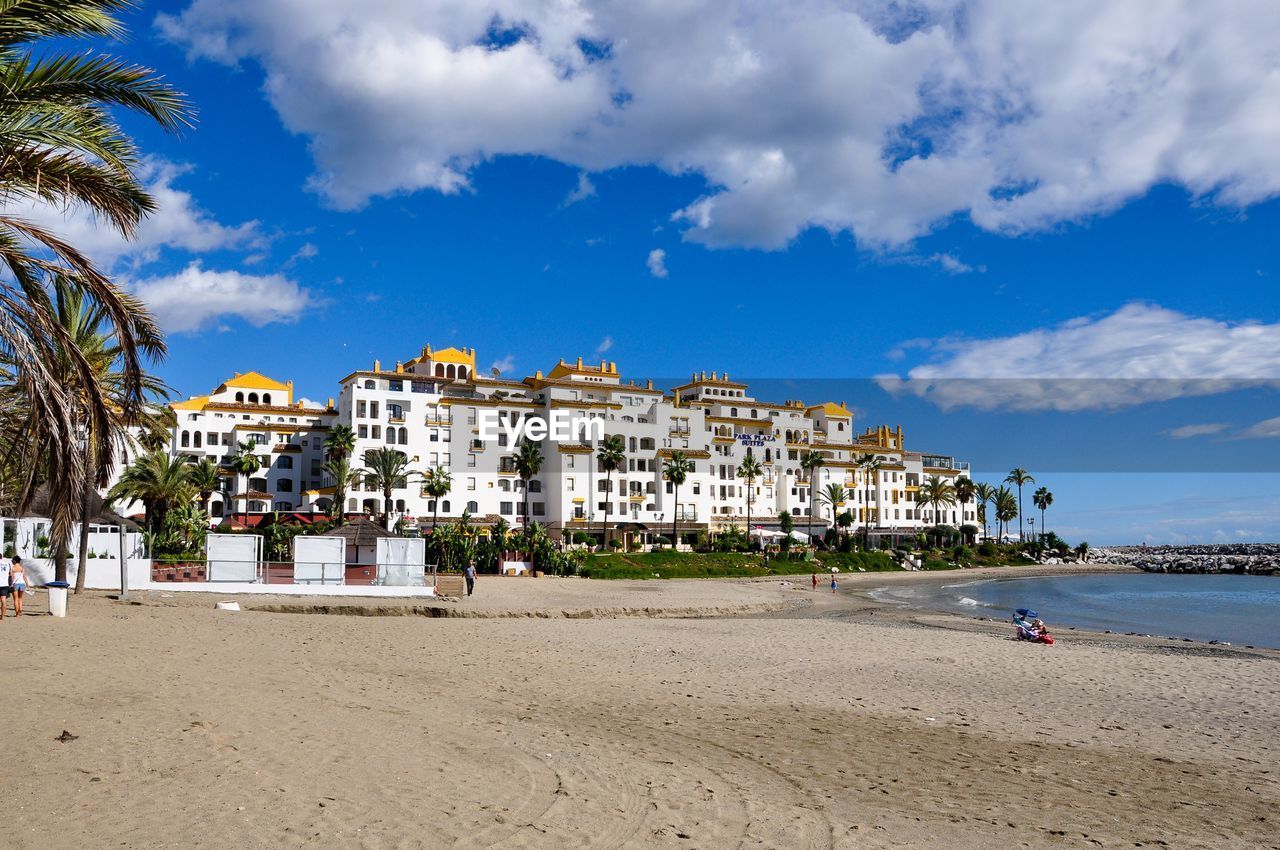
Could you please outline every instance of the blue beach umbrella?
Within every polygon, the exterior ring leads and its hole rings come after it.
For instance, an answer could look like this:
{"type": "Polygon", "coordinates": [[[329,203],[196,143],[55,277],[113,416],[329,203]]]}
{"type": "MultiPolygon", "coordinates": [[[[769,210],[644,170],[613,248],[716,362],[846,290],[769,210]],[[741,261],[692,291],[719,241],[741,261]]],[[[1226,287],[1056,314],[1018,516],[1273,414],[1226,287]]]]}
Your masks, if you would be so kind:
{"type": "Polygon", "coordinates": [[[1038,617],[1038,612],[1036,611],[1024,608],[1015,609],[1017,614],[1025,618],[1034,618],[1038,617]]]}

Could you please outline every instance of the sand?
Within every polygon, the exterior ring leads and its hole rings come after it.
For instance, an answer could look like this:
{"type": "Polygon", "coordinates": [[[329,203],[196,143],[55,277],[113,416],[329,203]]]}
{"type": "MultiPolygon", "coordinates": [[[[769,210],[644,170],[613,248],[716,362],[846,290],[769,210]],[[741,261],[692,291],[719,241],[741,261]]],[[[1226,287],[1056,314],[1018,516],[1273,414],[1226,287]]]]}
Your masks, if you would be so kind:
{"type": "MultiPolygon", "coordinates": [[[[211,597],[151,595],[139,606],[96,596],[76,599],[66,621],[37,615],[1,622],[0,712],[7,724],[0,847],[720,847],[1280,846],[1275,738],[1280,722],[1280,654],[1069,635],[1052,648],[1015,643],[1004,625],[895,612],[861,601],[774,582],[609,582],[481,579],[479,597],[443,605],[487,617],[359,616],[213,610],[211,597]],[[690,619],[700,608],[747,610],[740,618],[690,619]]],[[[309,602],[239,598],[245,606],[309,602]]],[[[47,610],[38,595],[27,611],[47,610]]]]}

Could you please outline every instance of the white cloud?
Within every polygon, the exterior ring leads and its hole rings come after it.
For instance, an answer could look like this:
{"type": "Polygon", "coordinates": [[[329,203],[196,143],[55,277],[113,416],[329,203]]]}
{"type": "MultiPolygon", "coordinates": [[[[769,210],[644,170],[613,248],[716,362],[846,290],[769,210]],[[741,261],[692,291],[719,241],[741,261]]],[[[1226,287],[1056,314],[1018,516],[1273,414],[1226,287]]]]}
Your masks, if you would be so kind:
{"type": "Polygon", "coordinates": [[[1240,436],[1246,438],[1275,438],[1280,437],[1280,417],[1275,417],[1258,422],[1242,432],[1240,436]]]}
{"type": "Polygon", "coordinates": [[[147,303],[162,326],[169,332],[192,332],[204,329],[227,317],[236,317],[256,327],[278,322],[292,322],[317,302],[312,293],[282,275],[250,275],[231,270],[223,271],[205,270],[198,261],[173,275],[147,278],[134,282],[130,288],[147,303]]]}
{"type": "Polygon", "coordinates": [[[49,228],[85,252],[104,268],[110,268],[122,260],[136,268],[155,260],[163,248],[198,253],[235,248],[261,248],[268,242],[256,220],[233,226],[222,224],[202,208],[191,193],[174,185],[191,168],[156,158],[147,158],[139,170],[139,179],[158,204],[158,210],[140,223],[133,240],[126,240],[108,223],[98,221],[81,206],[62,210],[42,203],[29,201],[19,207],[17,213],[49,228]]]}
{"type": "Polygon", "coordinates": [[[939,253],[933,255],[930,260],[940,266],[942,270],[950,274],[955,275],[968,273],[974,271],[973,267],[967,264],[950,254],[946,254],[939,253]]]}
{"type": "Polygon", "coordinates": [[[1049,410],[1111,409],[1180,397],[1212,395],[1246,386],[1280,383],[1280,324],[1249,322],[1232,323],[1186,315],[1151,304],[1132,303],[1106,316],[1076,318],[1056,326],[998,338],[936,340],[931,346],[934,361],[911,368],[904,379],[894,375],[878,376],[878,383],[891,393],[924,397],[945,408],[972,407],[980,409],[1049,410]]]}
{"type": "Polygon", "coordinates": [[[649,252],[646,263],[649,271],[652,276],[659,278],[668,278],[668,271],[665,263],[666,257],[666,253],[664,249],[656,248],[649,252]]]}
{"type": "Polygon", "coordinates": [[[605,336],[595,350],[596,355],[602,355],[609,351],[614,346],[614,340],[612,336],[605,336]]]}
{"type": "Polygon", "coordinates": [[[713,245],[783,246],[805,227],[851,230],[868,244],[902,244],[958,213],[995,232],[1016,232],[1109,211],[1158,184],[1174,184],[1223,204],[1243,206],[1280,194],[1280,114],[1272,107],[1280,98],[1280,20],[1268,0],[1024,3],[997,0],[928,0],[888,5],[867,0],[808,0],[783,4],[746,0],[683,0],[678,4],[621,0],[504,0],[427,4],[412,0],[193,0],[181,14],[158,16],[160,31],[196,56],[232,64],[250,60],[266,69],[265,94],[290,130],[307,137],[317,168],[312,184],[339,207],[357,207],[371,198],[428,188],[448,193],[466,190],[473,165],[504,154],[546,156],[591,172],[640,163],[707,178],[707,194],[675,213],[690,239],[713,245]]]}
{"type": "Polygon", "coordinates": [[[515,364],[514,355],[508,354],[502,358],[493,362],[490,367],[491,371],[496,371],[500,374],[506,374],[511,372],[515,364]]]}
{"type": "Polygon", "coordinates": [[[563,206],[568,206],[596,195],[596,189],[586,172],[579,172],[578,181],[575,187],[566,197],[563,206]]]}
{"type": "Polygon", "coordinates": [[[1212,423],[1190,424],[1171,429],[1165,432],[1167,436],[1173,439],[1185,439],[1218,434],[1230,427],[1229,423],[1222,423],[1212,423]]]}
{"type": "Polygon", "coordinates": [[[286,268],[302,261],[314,258],[318,255],[319,249],[314,243],[306,242],[296,250],[284,264],[286,268]]]}

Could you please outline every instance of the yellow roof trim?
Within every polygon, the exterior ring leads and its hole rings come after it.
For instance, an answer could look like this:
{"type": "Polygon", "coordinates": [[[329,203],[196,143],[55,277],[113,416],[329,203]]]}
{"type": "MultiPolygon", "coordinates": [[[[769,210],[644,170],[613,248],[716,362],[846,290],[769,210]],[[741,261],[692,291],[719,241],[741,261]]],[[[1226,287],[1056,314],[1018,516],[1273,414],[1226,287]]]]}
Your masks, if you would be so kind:
{"type": "Polygon", "coordinates": [[[843,405],[838,405],[833,402],[826,402],[822,404],[811,406],[806,409],[806,413],[821,409],[826,417],[830,418],[851,418],[853,414],[843,405]]]}
{"type": "Polygon", "coordinates": [[[184,401],[174,402],[169,406],[176,410],[192,410],[199,411],[204,409],[210,398],[209,395],[193,397],[184,401]]]}
{"type": "Polygon", "coordinates": [[[291,386],[272,379],[256,371],[252,371],[244,374],[235,374],[232,379],[225,381],[222,387],[230,387],[263,390],[291,391],[291,386]]]}

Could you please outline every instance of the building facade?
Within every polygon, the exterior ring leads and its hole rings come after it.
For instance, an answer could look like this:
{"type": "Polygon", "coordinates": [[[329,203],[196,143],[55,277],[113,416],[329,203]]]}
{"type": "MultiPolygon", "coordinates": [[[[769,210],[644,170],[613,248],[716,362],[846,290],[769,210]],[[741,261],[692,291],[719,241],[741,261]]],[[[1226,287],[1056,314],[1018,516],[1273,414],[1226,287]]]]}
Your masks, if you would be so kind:
{"type": "Polygon", "coordinates": [[[730,526],[777,529],[781,512],[790,514],[796,529],[822,535],[845,510],[874,536],[905,537],[935,524],[978,524],[973,502],[934,509],[917,501],[921,486],[932,475],[955,481],[968,475],[968,465],[947,454],[908,450],[901,426],[857,429],[845,403],[764,402],[724,372],[696,373],[685,383],[666,392],[645,381],[624,378],[615,362],[562,361],[521,381],[477,374],[475,349],[425,347],[413,358],[384,369],[380,362],[342,378],[336,405],[293,400],[293,387],[255,372],[235,375],[208,395],[176,402],[172,453],[225,463],[246,445],[257,448],[262,470],[249,477],[227,470],[225,491],[214,498],[213,519],[277,510],[329,513],[337,494],[324,469],[325,434],[337,423],[351,427],[356,441],[352,465],[359,468],[370,449],[401,451],[414,474],[435,468],[450,472],[452,490],[436,504],[414,475],[395,488],[387,505],[380,489],[361,483],[348,490],[342,510],[349,515],[367,514],[429,527],[433,516],[450,523],[465,514],[479,524],[540,522],[554,538],[585,530],[595,535],[686,536],[730,526]],[[538,422],[565,424],[569,433],[538,438],[541,468],[526,480],[518,474],[513,458],[521,435],[538,422]],[[626,457],[616,471],[606,471],[596,456],[603,437],[620,436],[626,457]],[[664,464],[678,452],[689,462],[687,480],[678,488],[663,475],[664,464]],[[758,462],[762,472],[750,482],[739,474],[748,455],[758,462]],[[826,495],[833,483],[844,488],[845,498],[833,507],[826,495]],[[807,471],[803,460],[812,452],[822,463],[807,471]],[[877,469],[868,469],[867,458],[878,458],[877,469]]]}

